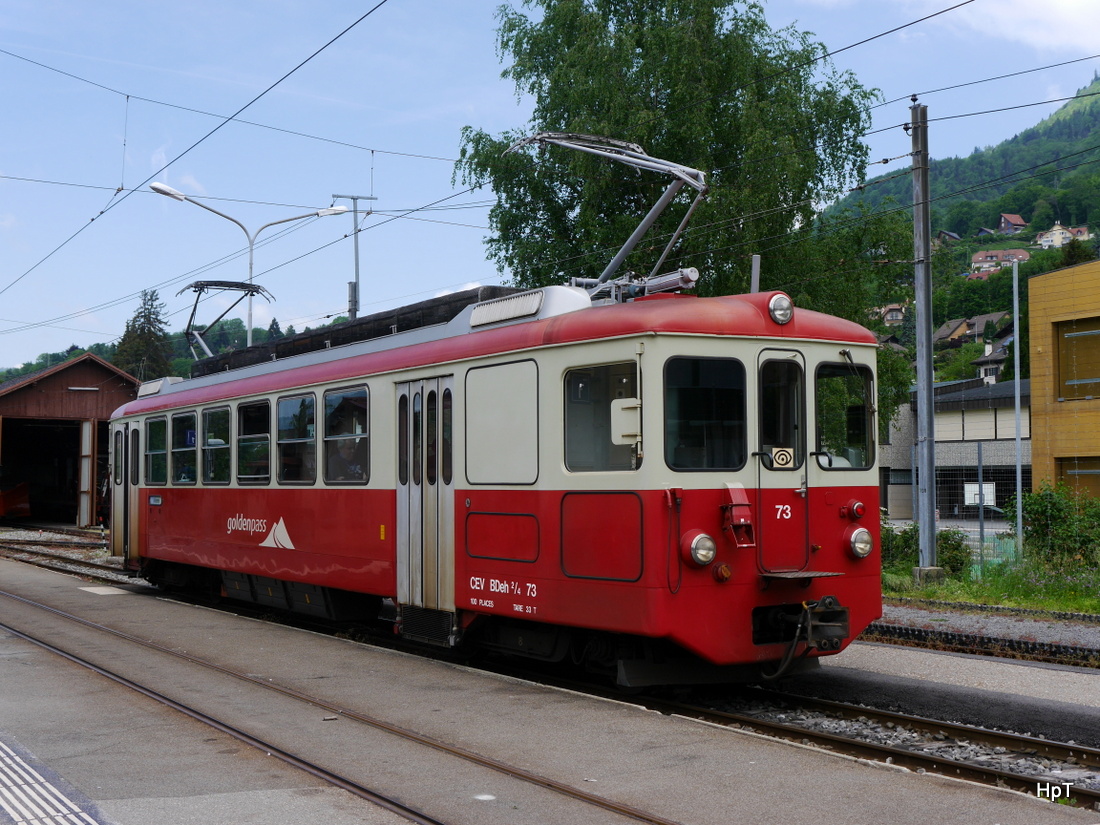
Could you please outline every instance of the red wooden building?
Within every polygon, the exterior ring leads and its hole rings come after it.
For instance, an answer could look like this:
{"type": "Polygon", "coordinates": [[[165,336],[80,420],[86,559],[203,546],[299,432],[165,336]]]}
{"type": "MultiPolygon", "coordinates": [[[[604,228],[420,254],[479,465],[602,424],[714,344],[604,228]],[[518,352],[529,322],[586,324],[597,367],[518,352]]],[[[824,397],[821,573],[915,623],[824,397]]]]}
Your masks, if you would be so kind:
{"type": "Polygon", "coordinates": [[[0,383],[0,517],[28,517],[37,521],[94,527],[107,509],[100,496],[108,465],[108,425],[112,411],[136,397],[138,380],[91,353],[87,353],[57,365],[0,383]]]}

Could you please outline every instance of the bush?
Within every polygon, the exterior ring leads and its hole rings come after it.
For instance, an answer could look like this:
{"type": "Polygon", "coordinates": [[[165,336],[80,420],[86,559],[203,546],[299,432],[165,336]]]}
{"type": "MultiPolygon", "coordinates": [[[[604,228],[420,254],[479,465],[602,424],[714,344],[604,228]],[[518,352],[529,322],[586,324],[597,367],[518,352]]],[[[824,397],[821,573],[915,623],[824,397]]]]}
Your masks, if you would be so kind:
{"type": "Polygon", "coordinates": [[[1093,565],[1100,563],[1100,500],[1073,490],[1064,484],[1052,485],[1045,480],[1037,491],[1023,494],[1023,523],[1026,554],[1037,560],[1049,563],[1059,563],[1069,561],[1083,561],[1093,565]]]}
{"type": "Polygon", "coordinates": [[[950,528],[938,531],[936,543],[937,560],[938,566],[943,567],[950,576],[963,577],[969,576],[972,563],[972,553],[965,534],[960,529],[950,528]]]}
{"type": "Polygon", "coordinates": [[[908,525],[899,531],[894,529],[893,525],[884,516],[881,526],[881,552],[883,568],[907,571],[918,564],[919,554],[919,547],[917,535],[917,527],[916,523],[908,525]]]}
{"type": "MultiPolygon", "coordinates": [[[[885,570],[904,573],[919,565],[919,526],[914,522],[897,531],[884,518],[881,531],[882,565],[885,570]]],[[[968,575],[972,564],[972,553],[965,534],[960,530],[952,528],[938,531],[936,541],[937,563],[950,575],[958,577],[968,575]]]]}

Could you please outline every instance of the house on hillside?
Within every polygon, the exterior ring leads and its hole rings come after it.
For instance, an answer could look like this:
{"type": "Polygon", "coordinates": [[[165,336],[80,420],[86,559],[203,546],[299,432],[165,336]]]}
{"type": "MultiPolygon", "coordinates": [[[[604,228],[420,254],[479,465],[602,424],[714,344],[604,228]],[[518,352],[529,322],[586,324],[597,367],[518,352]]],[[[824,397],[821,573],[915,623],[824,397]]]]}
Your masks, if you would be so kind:
{"type": "Polygon", "coordinates": [[[977,273],[987,273],[1011,266],[1014,261],[1025,262],[1030,260],[1031,254],[1027,249],[998,249],[996,250],[983,250],[972,255],[971,262],[971,271],[977,273]]]}
{"type": "Polygon", "coordinates": [[[1003,330],[1006,321],[1011,321],[1008,311],[1000,311],[972,317],[967,321],[968,329],[967,333],[969,340],[986,343],[985,334],[986,326],[993,325],[995,332],[994,338],[999,337],[1003,330]]]}
{"type": "Polygon", "coordinates": [[[1060,248],[1074,238],[1080,241],[1086,241],[1091,240],[1093,236],[1089,231],[1087,226],[1069,227],[1056,223],[1051,229],[1037,234],[1035,242],[1044,249],[1060,248]]]}
{"type": "Polygon", "coordinates": [[[999,329],[990,339],[984,341],[985,348],[982,356],[971,361],[977,371],[977,375],[987,384],[997,383],[1003,370],[1015,340],[1014,324],[1010,319],[1007,324],[999,329]]]}
{"type": "Polygon", "coordinates": [[[887,326],[896,326],[901,324],[904,319],[906,308],[903,304],[896,303],[884,306],[875,311],[881,321],[887,326]]]}
{"type": "Polygon", "coordinates": [[[1027,228],[1027,222],[1023,220],[1021,216],[1016,214],[1000,213],[997,231],[1000,234],[1008,235],[1020,233],[1027,228]]]}
{"type": "Polygon", "coordinates": [[[985,342],[984,332],[987,326],[992,323],[999,333],[1009,313],[1003,311],[978,315],[968,319],[953,319],[946,322],[933,332],[932,343],[934,348],[943,346],[950,342],[957,342],[961,344],[973,342],[985,342]]]}
{"type": "Polygon", "coordinates": [[[890,333],[876,333],[876,338],[880,347],[889,349],[900,354],[905,354],[909,351],[901,343],[897,335],[890,333]]]}
{"type": "Polygon", "coordinates": [[[932,341],[933,347],[940,346],[951,341],[956,341],[964,339],[968,329],[966,318],[948,320],[933,332],[932,341]]]}

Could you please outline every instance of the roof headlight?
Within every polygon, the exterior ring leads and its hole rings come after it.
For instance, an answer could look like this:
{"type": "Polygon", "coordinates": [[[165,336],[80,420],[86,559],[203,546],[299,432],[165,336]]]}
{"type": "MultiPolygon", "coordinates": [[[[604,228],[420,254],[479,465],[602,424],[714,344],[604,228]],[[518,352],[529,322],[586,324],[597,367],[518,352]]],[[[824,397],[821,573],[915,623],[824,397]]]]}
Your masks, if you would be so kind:
{"type": "Polygon", "coordinates": [[[851,552],[858,558],[865,558],[870,555],[873,550],[873,539],[870,531],[862,527],[860,527],[851,532],[849,541],[851,552]]]}
{"type": "Polygon", "coordinates": [[[768,306],[770,316],[775,323],[782,325],[787,323],[792,319],[794,307],[790,297],[782,293],[776,293],[770,300],[768,306]]]}
{"type": "Polygon", "coordinates": [[[717,553],[717,544],[711,536],[699,530],[694,530],[684,535],[681,541],[681,548],[684,556],[697,566],[704,567],[714,561],[717,553]]]}

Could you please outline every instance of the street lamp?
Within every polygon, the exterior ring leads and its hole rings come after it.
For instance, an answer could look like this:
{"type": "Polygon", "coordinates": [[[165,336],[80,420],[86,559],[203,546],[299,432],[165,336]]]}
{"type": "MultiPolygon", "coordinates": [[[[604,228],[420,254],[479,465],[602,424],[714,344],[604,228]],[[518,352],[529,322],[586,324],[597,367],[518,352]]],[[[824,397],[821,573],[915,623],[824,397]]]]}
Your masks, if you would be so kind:
{"type": "Polygon", "coordinates": [[[333,201],[340,199],[350,199],[353,203],[354,268],[354,282],[349,285],[349,318],[354,321],[358,316],[360,300],[359,253],[359,241],[358,200],[377,200],[377,197],[371,196],[348,195],[332,194],[333,201]]]}
{"type": "MultiPolygon", "coordinates": [[[[262,226],[253,233],[249,233],[246,227],[238,220],[211,207],[206,204],[189,197],[171,187],[159,182],[155,182],[150,185],[151,190],[179,201],[187,201],[203,208],[232,222],[242,229],[248,239],[249,260],[248,267],[248,281],[250,288],[253,283],[253,269],[254,247],[256,239],[263,230],[275,225],[304,219],[312,217],[321,217],[338,214],[342,214],[349,210],[344,206],[332,207],[314,211],[303,215],[273,221],[262,226]]],[[[252,293],[248,294],[247,312],[247,332],[246,345],[250,347],[252,343],[252,293]]]]}

